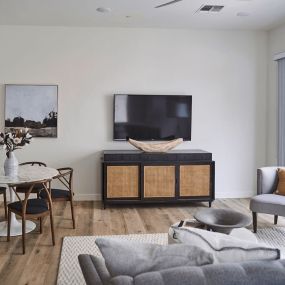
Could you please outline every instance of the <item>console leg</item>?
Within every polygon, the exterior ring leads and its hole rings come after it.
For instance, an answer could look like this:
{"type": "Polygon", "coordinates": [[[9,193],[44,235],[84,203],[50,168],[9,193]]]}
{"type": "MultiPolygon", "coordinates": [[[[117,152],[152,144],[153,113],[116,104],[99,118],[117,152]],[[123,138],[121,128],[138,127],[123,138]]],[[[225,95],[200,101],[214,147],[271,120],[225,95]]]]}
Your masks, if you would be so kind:
{"type": "Polygon", "coordinates": [[[209,209],[211,207],[212,203],[213,202],[209,201],[209,209]]]}
{"type": "Polygon", "coordinates": [[[257,231],[257,213],[256,212],[252,212],[253,224],[253,232],[256,233],[257,231]]]}
{"type": "Polygon", "coordinates": [[[276,225],[278,221],[278,215],[274,215],[274,224],[276,225]]]}

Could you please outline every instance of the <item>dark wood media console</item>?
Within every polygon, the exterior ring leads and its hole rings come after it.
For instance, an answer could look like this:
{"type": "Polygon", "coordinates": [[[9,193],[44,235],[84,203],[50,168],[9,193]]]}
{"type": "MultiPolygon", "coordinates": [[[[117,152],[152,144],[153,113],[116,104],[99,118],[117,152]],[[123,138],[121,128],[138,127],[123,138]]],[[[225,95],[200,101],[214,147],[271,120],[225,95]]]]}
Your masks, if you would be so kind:
{"type": "Polygon", "coordinates": [[[202,150],[188,150],[172,151],[165,153],[148,153],[132,150],[121,150],[111,151],[107,150],[103,152],[102,161],[102,194],[104,206],[112,204],[133,204],[156,203],[187,203],[195,201],[203,201],[208,202],[210,207],[215,197],[215,163],[212,159],[212,154],[202,150]]]}

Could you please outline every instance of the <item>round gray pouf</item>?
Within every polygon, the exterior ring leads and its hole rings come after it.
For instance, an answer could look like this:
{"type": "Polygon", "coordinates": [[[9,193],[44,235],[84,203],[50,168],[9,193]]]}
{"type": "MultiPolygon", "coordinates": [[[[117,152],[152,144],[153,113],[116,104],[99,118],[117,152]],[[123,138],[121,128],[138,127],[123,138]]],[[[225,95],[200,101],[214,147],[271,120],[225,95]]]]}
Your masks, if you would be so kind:
{"type": "Polygon", "coordinates": [[[204,209],[198,211],[194,216],[195,219],[201,223],[206,225],[210,229],[216,232],[224,233],[229,235],[234,228],[240,228],[249,226],[251,223],[251,218],[239,212],[229,209],[204,209]]]}

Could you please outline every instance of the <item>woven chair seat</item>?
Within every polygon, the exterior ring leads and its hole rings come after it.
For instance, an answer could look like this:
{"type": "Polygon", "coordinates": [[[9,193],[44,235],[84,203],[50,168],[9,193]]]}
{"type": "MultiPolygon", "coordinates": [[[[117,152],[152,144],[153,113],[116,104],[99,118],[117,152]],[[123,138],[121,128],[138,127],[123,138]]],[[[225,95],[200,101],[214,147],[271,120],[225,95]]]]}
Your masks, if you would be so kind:
{"type": "MultiPolygon", "coordinates": [[[[58,189],[51,189],[51,197],[52,199],[63,198],[70,198],[70,192],[66,190],[58,189]]],[[[40,197],[43,199],[47,199],[47,195],[46,191],[41,191],[40,193],[40,197]]]]}
{"type": "MultiPolygon", "coordinates": [[[[42,199],[28,199],[27,204],[26,210],[26,214],[38,214],[43,213],[49,210],[48,207],[48,205],[46,201],[42,199]]],[[[22,212],[22,204],[19,200],[18,202],[13,202],[8,205],[8,207],[18,212],[22,212]]]]}

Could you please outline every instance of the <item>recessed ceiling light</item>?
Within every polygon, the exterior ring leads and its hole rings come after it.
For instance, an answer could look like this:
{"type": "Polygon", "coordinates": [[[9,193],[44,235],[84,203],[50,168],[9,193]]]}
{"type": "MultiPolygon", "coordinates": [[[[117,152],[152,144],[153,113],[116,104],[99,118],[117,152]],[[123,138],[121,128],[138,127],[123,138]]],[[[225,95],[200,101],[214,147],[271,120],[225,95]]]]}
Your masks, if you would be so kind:
{"type": "Polygon", "coordinates": [[[238,12],[237,15],[239,17],[248,17],[250,14],[246,12],[238,12]]]}
{"type": "Polygon", "coordinates": [[[111,8],[101,7],[100,7],[95,10],[98,12],[103,13],[107,13],[111,12],[111,8]]]}

